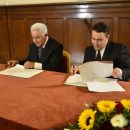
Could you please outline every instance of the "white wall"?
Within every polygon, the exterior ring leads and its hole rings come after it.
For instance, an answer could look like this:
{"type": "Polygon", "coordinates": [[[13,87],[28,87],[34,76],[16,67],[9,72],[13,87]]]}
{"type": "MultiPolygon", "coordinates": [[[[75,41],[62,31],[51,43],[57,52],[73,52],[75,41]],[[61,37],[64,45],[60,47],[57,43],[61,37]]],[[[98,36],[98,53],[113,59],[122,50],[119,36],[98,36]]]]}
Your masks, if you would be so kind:
{"type": "Polygon", "coordinates": [[[74,2],[84,2],[99,1],[104,1],[102,0],[0,0],[0,5],[22,5],[35,4],[39,4],[54,3],[65,3],[66,2],[68,3],[71,2],[69,3],[74,2]]]}
{"type": "Polygon", "coordinates": [[[71,2],[80,1],[78,0],[7,0],[9,1],[5,4],[7,5],[19,5],[23,4],[21,5],[28,4],[36,4],[49,3],[56,3],[67,2],[71,2]]]}
{"type": "Polygon", "coordinates": [[[5,0],[0,0],[0,5],[5,5],[5,0]]]}
{"type": "Polygon", "coordinates": [[[67,3],[71,2],[69,3],[76,2],[80,2],[78,3],[83,2],[88,2],[86,3],[93,2],[103,2],[101,1],[105,2],[112,1],[110,2],[119,1],[130,1],[128,0],[0,0],[0,6],[3,5],[1,6],[6,5],[6,6],[11,5],[22,5],[35,4],[39,4],[54,3],[67,3]]]}

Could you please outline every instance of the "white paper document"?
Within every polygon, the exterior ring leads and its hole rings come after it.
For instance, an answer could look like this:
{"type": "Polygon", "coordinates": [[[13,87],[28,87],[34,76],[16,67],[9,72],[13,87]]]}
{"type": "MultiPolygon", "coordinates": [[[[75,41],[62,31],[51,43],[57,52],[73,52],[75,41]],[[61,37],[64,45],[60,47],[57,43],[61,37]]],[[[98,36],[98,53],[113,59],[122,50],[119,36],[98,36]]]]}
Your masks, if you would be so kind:
{"type": "Polygon", "coordinates": [[[98,78],[107,77],[111,76],[113,69],[113,63],[111,62],[107,62],[103,61],[105,62],[95,61],[90,61],[92,62],[87,62],[79,66],[79,70],[82,80],[85,82],[93,81],[93,79],[98,78]]]}
{"type": "Polygon", "coordinates": [[[106,92],[119,91],[125,91],[116,81],[112,81],[110,82],[87,82],[88,89],[89,91],[100,92],[106,92]]]}
{"type": "Polygon", "coordinates": [[[31,78],[31,77],[40,73],[44,71],[44,70],[29,69],[25,69],[24,66],[17,64],[16,66],[9,68],[5,69],[7,70],[0,71],[0,74],[13,76],[18,77],[27,78],[31,78]]]}
{"type": "MultiPolygon", "coordinates": [[[[78,86],[87,87],[87,82],[84,82],[81,77],[80,74],[74,74],[76,75],[69,76],[65,82],[63,83],[67,85],[71,85],[78,86]]],[[[117,82],[117,79],[107,78],[95,78],[90,82],[117,82]]]]}
{"type": "Polygon", "coordinates": [[[78,86],[87,87],[87,84],[86,83],[82,81],[80,74],[74,74],[76,75],[69,76],[65,82],[62,84],[71,85],[78,86]]]}
{"type": "Polygon", "coordinates": [[[69,85],[80,86],[84,87],[88,87],[89,92],[90,91],[99,92],[104,92],[121,91],[126,91],[118,84],[117,79],[110,78],[106,78],[106,77],[110,77],[112,73],[113,69],[113,63],[111,62],[107,62],[91,61],[93,62],[88,62],[81,65],[79,67],[80,74],[76,74],[72,76],[69,76],[65,83],[63,84],[69,85]]]}
{"type": "Polygon", "coordinates": [[[96,78],[92,80],[94,81],[88,82],[83,82],[83,80],[81,78],[80,74],[74,74],[76,75],[69,76],[65,82],[62,84],[69,85],[84,87],[88,87],[89,92],[90,91],[97,92],[105,92],[120,91],[126,91],[118,84],[117,79],[109,78],[96,78]]]}

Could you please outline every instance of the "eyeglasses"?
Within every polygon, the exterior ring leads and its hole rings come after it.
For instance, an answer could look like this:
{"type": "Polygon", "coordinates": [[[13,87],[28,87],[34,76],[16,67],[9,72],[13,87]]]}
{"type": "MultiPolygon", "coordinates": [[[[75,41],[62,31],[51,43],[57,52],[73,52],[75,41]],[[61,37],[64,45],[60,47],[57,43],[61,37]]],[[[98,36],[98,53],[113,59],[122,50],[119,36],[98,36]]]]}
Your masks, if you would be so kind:
{"type": "Polygon", "coordinates": [[[32,37],[32,39],[37,40],[41,38],[40,36],[35,36],[37,37],[32,37]]]}
{"type": "Polygon", "coordinates": [[[37,40],[43,37],[46,37],[48,35],[46,34],[44,35],[36,36],[32,36],[33,41],[34,40],[37,40]]]}
{"type": "Polygon", "coordinates": [[[92,40],[98,42],[96,43],[100,43],[104,40],[103,39],[99,39],[91,38],[92,40]]]}

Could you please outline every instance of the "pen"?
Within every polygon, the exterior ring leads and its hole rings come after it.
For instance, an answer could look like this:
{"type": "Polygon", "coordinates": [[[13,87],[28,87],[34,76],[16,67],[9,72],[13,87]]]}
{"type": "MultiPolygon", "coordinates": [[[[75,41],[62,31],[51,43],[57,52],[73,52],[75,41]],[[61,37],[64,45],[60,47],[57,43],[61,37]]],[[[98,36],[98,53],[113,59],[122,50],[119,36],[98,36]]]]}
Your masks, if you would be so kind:
{"type": "Polygon", "coordinates": [[[7,68],[9,68],[11,66],[7,64],[6,63],[4,67],[7,68]]]}
{"type": "Polygon", "coordinates": [[[73,65],[73,74],[75,74],[75,65],[73,65]]]}

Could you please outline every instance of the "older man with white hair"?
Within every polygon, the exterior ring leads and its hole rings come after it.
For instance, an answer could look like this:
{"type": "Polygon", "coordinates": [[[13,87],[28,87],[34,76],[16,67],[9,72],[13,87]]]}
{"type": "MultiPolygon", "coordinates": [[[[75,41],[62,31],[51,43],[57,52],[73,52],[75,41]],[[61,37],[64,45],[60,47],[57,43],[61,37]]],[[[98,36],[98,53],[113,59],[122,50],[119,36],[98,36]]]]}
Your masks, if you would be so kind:
{"type": "Polygon", "coordinates": [[[63,48],[62,44],[61,44],[57,41],[49,36],[48,33],[47,26],[45,24],[41,23],[36,23],[31,26],[31,33],[33,41],[34,42],[30,44],[29,51],[27,58],[24,60],[19,61],[17,60],[10,60],[6,63],[10,66],[14,66],[19,63],[19,64],[24,65],[24,67],[28,69],[30,68],[47,70],[56,71],[62,71],[63,52],[63,48]]]}

